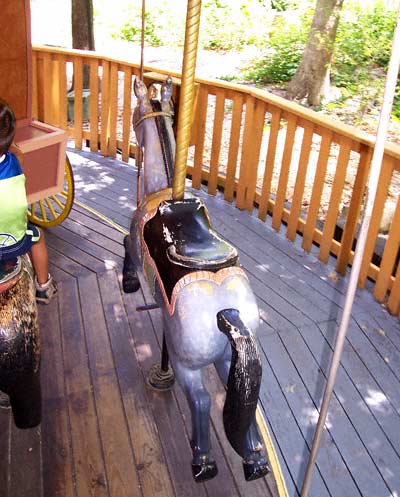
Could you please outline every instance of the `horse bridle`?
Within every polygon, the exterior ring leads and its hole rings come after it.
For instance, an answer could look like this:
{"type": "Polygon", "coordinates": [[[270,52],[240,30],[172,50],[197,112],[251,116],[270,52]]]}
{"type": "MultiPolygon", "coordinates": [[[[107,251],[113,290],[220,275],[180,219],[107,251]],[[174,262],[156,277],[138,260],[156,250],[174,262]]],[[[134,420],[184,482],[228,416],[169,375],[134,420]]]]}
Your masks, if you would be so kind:
{"type": "MultiPolygon", "coordinates": [[[[137,127],[145,120],[149,118],[155,118],[156,125],[160,139],[161,148],[165,167],[165,171],[167,178],[168,184],[172,186],[173,166],[174,159],[168,138],[167,129],[166,131],[165,122],[159,119],[161,117],[168,117],[172,119],[175,115],[171,112],[168,112],[160,110],[154,110],[151,112],[149,112],[140,117],[137,122],[133,126],[133,130],[136,131],[137,127]]],[[[160,102],[157,100],[151,100],[152,107],[160,106],[160,102]]]]}

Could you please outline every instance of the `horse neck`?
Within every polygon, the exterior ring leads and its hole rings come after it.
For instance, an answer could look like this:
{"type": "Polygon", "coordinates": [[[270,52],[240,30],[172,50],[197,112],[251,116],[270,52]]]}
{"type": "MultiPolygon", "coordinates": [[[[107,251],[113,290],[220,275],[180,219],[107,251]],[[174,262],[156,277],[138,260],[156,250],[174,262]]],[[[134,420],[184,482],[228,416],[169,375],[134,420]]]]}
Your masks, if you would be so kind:
{"type": "Polygon", "coordinates": [[[143,120],[143,138],[142,143],[144,150],[144,192],[145,196],[158,191],[172,186],[173,163],[175,158],[175,140],[170,119],[162,116],[151,118],[143,120]]]}

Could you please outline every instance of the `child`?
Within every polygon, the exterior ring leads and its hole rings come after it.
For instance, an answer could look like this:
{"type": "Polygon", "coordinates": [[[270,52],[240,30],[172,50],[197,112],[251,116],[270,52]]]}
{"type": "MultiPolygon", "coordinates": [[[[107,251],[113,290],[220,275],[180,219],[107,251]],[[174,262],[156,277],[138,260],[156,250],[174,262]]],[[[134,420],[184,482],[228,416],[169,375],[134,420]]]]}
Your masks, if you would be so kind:
{"type": "Polygon", "coordinates": [[[0,99],[0,260],[12,259],[29,251],[35,274],[36,302],[44,304],[48,304],[57,291],[57,285],[48,272],[48,254],[42,230],[27,220],[27,202],[25,186],[25,178],[17,157],[9,151],[16,132],[16,120],[13,112],[6,102],[0,99]]]}

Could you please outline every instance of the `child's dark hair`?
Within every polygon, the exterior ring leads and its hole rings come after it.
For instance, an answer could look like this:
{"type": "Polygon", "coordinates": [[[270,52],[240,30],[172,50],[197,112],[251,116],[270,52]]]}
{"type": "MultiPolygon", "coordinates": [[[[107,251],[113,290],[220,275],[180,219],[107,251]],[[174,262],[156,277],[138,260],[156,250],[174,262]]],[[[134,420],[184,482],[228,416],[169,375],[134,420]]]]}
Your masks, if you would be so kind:
{"type": "Polygon", "coordinates": [[[14,113],[9,105],[5,101],[0,98],[0,156],[4,155],[9,149],[11,145],[15,135],[16,129],[16,121],[14,113]]]}

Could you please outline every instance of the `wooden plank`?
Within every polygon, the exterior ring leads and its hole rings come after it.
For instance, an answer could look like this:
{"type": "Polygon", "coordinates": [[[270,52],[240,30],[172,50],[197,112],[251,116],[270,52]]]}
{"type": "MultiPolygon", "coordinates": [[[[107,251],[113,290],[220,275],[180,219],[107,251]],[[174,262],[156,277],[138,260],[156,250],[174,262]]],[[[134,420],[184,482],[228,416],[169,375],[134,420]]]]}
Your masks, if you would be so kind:
{"type": "MultiPolygon", "coordinates": [[[[307,366],[313,369],[314,376],[306,375],[307,380],[318,378],[317,371],[318,365],[313,363],[313,358],[299,334],[295,332],[283,332],[269,337],[265,344],[270,364],[276,376],[289,407],[295,418],[308,447],[311,447],[314,432],[321,398],[321,383],[307,383],[299,370],[307,366]]],[[[331,423],[328,423],[329,428],[324,430],[321,441],[317,459],[318,469],[331,496],[341,497],[345,495],[351,495],[355,497],[361,495],[357,488],[340,451],[340,446],[333,437],[331,423]]],[[[340,407],[334,403],[335,410],[335,421],[339,415],[340,407]]],[[[337,423],[346,426],[346,422],[351,427],[350,423],[342,417],[337,423]]]]}
{"type": "Polygon", "coordinates": [[[286,197],[286,193],[292,157],[293,148],[297,126],[297,120],[294,116],[288,119],[283,153],[280,171],[276,198],[272,218],[272,227],[278,231],[282,221],[282,216],[284,204],[286,197]]]}
{"type": "Polygon", "coordinates": [[[74,143],[76,149],[82,149],[82,141],[83,137],[82,133],[83,123],[83,58],[75,58],[74,61],[74,108],[74,143]]]}
{"type": "Polygon", "coordinates": [[[221,90],[216,92],[215,110],[213,124],[213,130],[211,152],[209,177],[208,186],[208,193],[213,196],[216,193],[219,168],[221,145],[221,141],[225,108],[225,101],[224,94],[221,90]]]}
{"type": "MultiPolygon", "coordinates": [[[[349,474],[344,481],[339,475],[336,482],[336,471],[324,473],[328,478],[332,478],[330,488],[334,485],[344,485],[342,495],[358,495],[353,487],[350,477],[355,479],[361,495],[385,496],[388,489],[382,477],[375,464],[374,452],[367,452],[365,445],[366,439],[361,437],[360,428],[363,417],[368,425],[368,416],[363,415],[362,409],[360,408],[359,397],[345,375],[340,371],[335,386],[335,390],[330,405],[328,421],[329,430],[348,468],[349,474]],[[359,468],[366,468],[361,472],[359,468]],[[348,492],[344,489],[348,486],[348,492]]],[[[289,334],[282,334],[281,337],[294,362],[316,405],[320,405],[326,378],[322,375],[326,375],[332,350],[327,347],[316,326],[300,328],[301,337],[294,337],[289,334]]],[[[328,326],[329,334],[333,338],[335,325],[332,321],[328,326]]]]}
{"type": "MultiPolygon", "coordinates": [[[[374,296],[378,301],[383,302],[386,296],[399,250],[400,244],[400,231],[392,228],[386,241],[378,276],[373,293],[374,296]]],[[[396,206],[391,225],[393,227],[400,226],[400,197],[398,197],[396,206]]]]}
{"type": "Polygon", "coordinates": [[[118,107],[118,65],[115,63],[111,63],[110,70],[110,103],[109,126],[109,155],[112,157],[116,157],[117,137],[117,129],[118,107]]]}
{"type": "Polygon", "coordinates": [[[143,495],[140,486],[140,482],[136,469],[136,462],[133,454],[124,410],[115,370],[113,355],[110,346],[109,338],[100,296],[97,278],[93,275],[85,277],[79,279],[79,294],[86,297],[81,300],[81,306],[89,359],[89,363],[101,440],[110,497],[138,497],[143,495]]]}
{"type": "MultiPolygon", "coordinates": [[[[335,393],[340,400],[346,411],[346,415],[360,438],[360,451],[354,452],[356,438],[348,433],[341,447],[342,452],[348,451],[347,459],[357,467],[364,467],[369,469],[357,475],[357,482],[363,493],[379,496],[384,496],[400,487],[400,476],[394,468],[398,467],[399,459],[390,442],[384,435],[374,417],[369,413],[360,396],[355,390],[353,381],[341,370],[338,375],[335,384],[335,393]],[[355,452],[357,456],[358,461],[354,459],[355,452]],[[380,457],[375,457],[378,450],[380,457]]],[[[308,327],[301,330],[314,357],[321,357],[319,364],[323,374],[327,374],[329,363],[326,359],[326,344],[317,339],[318,329],[313,327],[308,327]]],[[[329,322],[319,326],[325,337],[330,341],[334,340],[337,326],[335,322],[329,322]]],[[[333,427],[338,417],[334,409],[331,413],[333,427]]],[[[366,400],[371,398],[372,391],[368,389],[368,396],[366,400]]],[[[363,376],[363,381],[367,381],[367,377],[363,376]]]]}
{"type": "MultiPolygon", "coordinates": [[[[61,345],[62,339],[60,332],[60,318],[57,303],[53,301],[50,305],[39,307],[39,324],[41,336],[41,374],[42,396],[42,412],[41,435],[43,486],[43,497],[75,497],[74,490],[74,479],[72,463],[72,450],[70,445],[69,418],[64,379],[64,364],[61,345]]],[[[63,300],[64,285],[58,278],[59,294],[59,299],[63,300]]]]}
{"type": "Polygon", "coordinates": [[[108,147],[109,127],[109,117],[110,95],[110,64],[107,60],[103,60],[102,63],[101,91],[101,121],[100,144],[100,151],[103,156],[108,156],[109,154],[108,147]]]}
{"type": "Polygon", "coordinates": [[[260,152],[261,144],[264,130],[265,116],[265,104],[260,102],[256,102],[253,119],[253,130],[251,143],[247,144],[250,148],[249,151],[247,169],[248,167],[247,184],[245,194],[245,206],[248,211],[252,212],[254,205],[255,194],[257,186],[260,152]]]}
{"type": "Polygon", "coordinates": [[[334,180],[332,185],[328,211],[325,218],[322,238],[320,246],[319,259],[325,263],[327,262],[330,254],[330,249],[335,228],[339,212],[339,208],[346,176],[346,172],[350,157],[352,141],[343,139],[340,144],[340,149],[334,180]]]}
{"type": "MultiPolygon", "coordinates": [[[[76,492],[78,497],[83,497],[87,495],[98,495],[102,497],[108,497],[107,485],[111,482],[107,481],[102,443],[99,433],[99,426],[93,392],[86,342],[87,334],[91,331],[84,329],[80,306],[80,302],[88,300],[89,294],[79,294],[76,280],[71,279],[61,284],[59,299],[60,313],[63,318],[60,324],[61,328],[65,384],[68,403],[70,430],[70,436],[72,447],[76,492]]],[[[97,310],[93,309],[89,312],[93,313],[97,310]]]]}
{"type": "Polygon", "coordinates": [[[99,281],[101,296],[118,378],[119,387],[121,391],[131,441],[133,449],[141,487],[144,494],[150,496],[171,497],[175,495],[171,482],[155,422],[150,406],[150,402],[145,385],[145,378],[138,365],[133,344],[133,339],[129,331],[129,325],[120,293],[120,288],[116,274],[111,270],[99,276],[99,281]],[[135,378],[138,380],[133,382],[131,378],[135,378]]]}
{"type": "Polygon", "coordinates": [[[9,496],[28,497],[42,497],[42,475],[41,466],[40,427],[32,428],[23,430],[16,428],[15,424],[11,423],[10,451],[11,455],[10,459],[9,484],[9,496]]]}
{"type": "Polygon", "coordinates": [[[376,193],[375,199],[368,230],[366,243],[363,254],[363,259],[361,265],[359,280],[359,284],[361,287],[365,285],[366,277],[367,279],[368,270],[375,246],[378,233],[386,199],[394,167],[394,161],[384,157],[376,193]]]}
{"type": "Polygon", "coordinates": [[[322,137],[317,165],[315,175],[313,188],[305,226],[304,228],[302,245],[303,249],[310,252],[313,241],[313,234],[317,219],[320,202],[324,184],[327,166],[332,140],[332,133],[329,131],[322,133],[322,137]]]}
{"type": "Polygon", "coordinates": [[[194,153],[194,167],[192,177],[192,184],[193,188],[200,188],[201,184],[203,162],[204,146],[206,123],[208,104],[208,95],[207,88],[201,86],[199,91],[198,98],[197,112],[196,114],[197,118],[196,123],[193,124],[197,130],[194,137],[195,152],[194,153]]]}
{"type": "Polygon", "coordinates": [[[301,214],[302,201],[304,190],[308,164],[312,145],[313,133],[313,126],[306,126],[304,130],[300,155],[295,184],[293,196],[291,204],[290,213],[286,235],[289,240],[294,241],[296,235],[298,220],[301,214]]]}
{"type": "Polygon", "coordinates": [[[244,209],[245,207],[246,189],[248,184],[249,170],[249,156],[252,140],[253,129],[252,125],[254,113],[255,99],[250,96],[247,96],[245,106],[245,123],[243,133],[243,143],[241,151],[240,166],[239,180],[237,188],[237,195],[236,204],[239,209],[244,209]]]}
{"type": "Polygon", "coordinates": [[[259,203],[258,215],[260,219],[265,220],[268,213],[269,207],[270,192],[275,161],[277,142],[279,133],[281,118],[281,112],[279,108],[272,108],[268,107],[268,111],[272,114],[270,129],[267,154],[266,158],[263,182],[261,192],[261,199],[259,203]]]}
{"type": "Polygon", "coordinates": [[[10,469],[10,444],[11,424],[13,421],[11,415],[11,409],[1,408],[0,411],[0,454],[2,454],[2,462],[0,465],[0,493],[1,497],[9,497],[9,479],[8,477],[10,469]]]}
{"type": "Polygon", "coordinates": [[[52,84],[52,63],[51,59],[50,54],[43,54],[43,78],[45,89],[43,95],[43,122],[51,122],[52,118],[52,90],[51,92],[52,84]]]}
{"type": "Polygon", "coordinates": [[[38,56],[36,52],[32,50],[32,117],[37,119],[39,115],[38,88],[38,56]]]}
{"type": "MultiPolygon", "coordinates": [[[[204,484],[194,483],[190,467],[191,453],[190,445],[173,392],[169,391],[160,393],[149,389],[150,402],[157,425],[166,460],[175,492],[177,497],[202,497],[207,495],[204,484]]],[[[141,291],[131,294],[124,294],[123,297],[131,329],[134,334],[134,343],[139,364],[142,370],[147,372],[153,364],[160,360],[160,346],[148,312],[137,313],[136,307],[145,304],[141,291]]],[[[157,315],[158,311],[152,311],[151,317],[157,315]]]]}
{"type": "Polygon", "coordinates": [[[90,83],[89,81],[90,88],[90,148],[91,152],[97,152],[99,148],[98,141],[99,125],[98,121],[99,115],[99,110],[98,106],[99,98],[99,78],[98,73],[99,67],[97,59],[90,59],[90,83]]]}
{"type": "Polygon", "coordinates": [[[129,157],[130,143],[131,121],[131,105],[132,83],[132,72],[131,68],[125,68],[123,73],[124,75],[124,91],[123,95],[122,126],[122,160],[128,163],[129,157]]]}
{"type": "Polygon", "coordinates": [[[362,203],[366,184],[368,177],[372,152],[372,149],[363,146],[360,151],[360,157],[358,166],[348,213],[342,236],[340,250],[337,259],[336,269],[341,275],[345,274],[349,263],[354,239],[358,222],[359,222],[362,203]]]}
{"type": "Polygon", "coordinates": [[[232,101],[232,116],[230,132],[230,136],[228,156],[226,171],[226,179],[224,191],[224,197],[227,201],[232,202],[234,195],[238,153],[239,151],[240,136],[243,108],[243,98],[241,94],[237,94],[232,101]]]}

